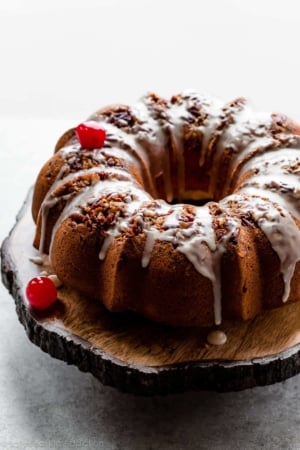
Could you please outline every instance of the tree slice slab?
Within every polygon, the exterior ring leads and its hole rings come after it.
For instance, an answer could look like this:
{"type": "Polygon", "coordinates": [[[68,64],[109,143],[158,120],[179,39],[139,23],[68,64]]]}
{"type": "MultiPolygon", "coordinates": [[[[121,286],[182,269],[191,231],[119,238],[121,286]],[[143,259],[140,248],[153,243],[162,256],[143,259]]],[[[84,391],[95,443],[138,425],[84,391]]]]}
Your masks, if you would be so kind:
{"type": "Polygon", "coordinates": [[[17,314],[30,340],[52,356],[68,363],[77,365],[80,370],[91,373],[103,383],[117,388],[123,391],[146,395],[163,394],[188,390],[208,390],[223,391],[238,390],[256,386],[270,384],[284,380],[300,372],[300,302],[288,305],[275,309],[247,322],[236,322],[224,321],[219,329],[227,335],[227,341],[223,346],[208,345],[207,336],[210,330],[201,328],[174,328],[155,324],[143,318],[129,313],[115,314],[110,313],[100,304],[66,287],[59,289],[59,300],[46,311],[38,313],[30,308],[24,294],[26,284],[33,277],[39,275],[43,268],[33,263],[30,259],[38,254],[32,246],[34,227],[30,212],[31,192],[26,200],[13,229],[1,247],[2,263],[2,279],[15,300],[17,314]]]}

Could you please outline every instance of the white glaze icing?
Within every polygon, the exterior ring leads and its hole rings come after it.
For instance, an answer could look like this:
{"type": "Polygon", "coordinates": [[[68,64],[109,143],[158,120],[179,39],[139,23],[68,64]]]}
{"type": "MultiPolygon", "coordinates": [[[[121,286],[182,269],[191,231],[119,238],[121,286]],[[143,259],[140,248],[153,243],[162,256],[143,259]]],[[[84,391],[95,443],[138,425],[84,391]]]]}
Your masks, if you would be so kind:
{"type": "Polygon", "coordinates": [[[58,290],[62,285],[62,283],[59,279],[56,274],[52,274],[48,275],[48,277],[53,283],[58,290]]]}
{"type": "MultiPolygon", "coordinates": [[[[215,323],[220,324],[222,319],[220,262],[230,239],[238,234],[241,224],[239,216],[242,212],[250,213],[257,225],[265,234],[279,258],[284,285],[283,302],[288,301],[290,286],[296,263],[300,260],[300,233],[288,210],[299,219],[299,173],[288,173],[287,167],[300,161],[300,139],[292,135],[282,143],[271,132],[272,118],[270,114],[255,113],[243,104],[226,107],[220,100],[190,92],[184,92],[179,102],[167,102],[162,114],[158,117],[155,103],[150,95],[145,97],[129,111],[139,119],[138,125],[129,133],[110,123],[100,114],[95,120],[102,121],[107,133],[107,146],[100,151],[91,151],[94,159],[100,164],[96,167],[65,175],[68,165],[76,161],[76,154],[81,151],[79,144],[68,145],[59,151],[66,161],[46,198],[42,208],[41,245],[42,250],[45,234],[45,226],[49,212],[61,197],[67,203],[53,228],[50,254],[57,229],[63,221],[97,199],[114,193],[123,195],[125,201],[120,201],[120,214],[109,229],[99,252],[99,258],[103,261],[114,238],[128,231],[130,218],[140,222],[145,238],[145,245],[141,261],[142,267],[146,269],[151,259],[151,254],[156,241],[165,241],[176,245],[177,250],[185,255],[199,273],[211,281],[214,298],[215,323]],[[186,178],[183,139],[185,128],[192,117],[189,111],[195,103],[201,110],[205,119],[195,130],[202,136],[202,145],[199,151],[199,168],[204,165],[209,144],[218,134],[218,139],[212,154],[212,181],[219,169],[219,159],[228,147],[232,150],[229,173],[238,166],[238,177],[247,176],[234,193],[220,202],[221,211],[217,218],[226,223],[222,236],[217,241],[213,224],[214,219],[208,205],[193,208],[191,221],[181,227],[182,217],[186,214],[185,205],[170,205],[161,200],[155,200],[153,207],[146,206],[150,202],[153,206],[153,198],[141,188],[127,169],[108,167],[107,161],[110,156],[139,166],[140,171],[145,164],[151,170],[151,180],[147,181],[149,186],[163,174],[167,201],[171,202],[174,197],[172,182],[172,163],[169,150],[166,146],[168,133],[171,138],[177,166],[177,194],[180,199],[185,191],[186,178]],[[108,175],[108,180],[96,181],[92,186],[80,188],[75,197],[72,193],[59,197],[55,193],[62,185],[104,170],[108,175]],[[232,120],[222,129],[225,109],[232,120]],[[295,188],[286,192],[281,192],[279,186],[295,188]],[[156,226],[156,220],[151,220],[151,214],[154,219],[160,218],[160,226],[156,226]]],[[[225,183],[223,193],[227,190],[231,180],[229,176],[225,183]]],[[[207,187],[210,195],[214,194],[214,183],[207,187]]],[[[126,119],[120,124],[126,126],[126,119]]]]}

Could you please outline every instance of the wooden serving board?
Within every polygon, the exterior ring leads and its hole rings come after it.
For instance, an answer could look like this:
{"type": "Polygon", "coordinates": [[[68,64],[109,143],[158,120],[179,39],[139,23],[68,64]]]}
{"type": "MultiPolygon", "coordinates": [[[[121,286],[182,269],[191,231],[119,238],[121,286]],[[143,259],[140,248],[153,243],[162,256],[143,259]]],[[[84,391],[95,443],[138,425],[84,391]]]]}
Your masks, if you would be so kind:
{"type": "Polygon", "coordinates": [[[248,322],[233,322],[225,321],[219,328],[227,334],[227,341],[224,345],[214,346],[207,343],[208,329],[192,328],[174,328],[155,324],[143,318],[129,313],[115,314],[110,313],[101,305],[65,287],[59,289],[59,299],[47,312],[36,312],[30,308],[24,294],[26,284],[33,277],[39,275],[42,268],[29,260],[38,253],[32,246],[34,227],[30,212],[31,198],[30,192],[19,215],[15,226],[1,247],[2,261],[2,278],[15,300],[18,317],[24,326],[30,340],[52,356],[78,366],[80,370],[90,372],[102,382],[124,391],[147,395],[168,393],[196,389],[223,391],[236,390],[279,382],[300,372],[300,303],[286,305],[281,308],[270,311],[248,322]]]}

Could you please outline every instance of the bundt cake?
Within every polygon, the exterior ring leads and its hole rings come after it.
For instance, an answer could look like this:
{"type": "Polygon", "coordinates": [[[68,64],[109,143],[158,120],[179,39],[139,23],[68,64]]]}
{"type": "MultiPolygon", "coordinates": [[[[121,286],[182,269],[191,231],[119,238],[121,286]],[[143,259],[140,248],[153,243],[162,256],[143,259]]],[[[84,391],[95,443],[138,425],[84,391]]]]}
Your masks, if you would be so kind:
{"type": "Polygon", "coordinates": [[[247,320],[267,309],[300,300],[300,215],[300,127],[282,114],[256,113],[247,106],[244,97],[228,103],[192,92],[185,92],[166,100],[154,94],[145,95],[134,107],[119,105],[100,109],[78,128],[67,131],[58,141],[54,154],[41,170],[35,185],[32,210],[36,226],[34,244],[42,254],[49,254],[53,269],[62,283],[80,291],[93,301],[100,301],[111,312],[133,311],[155,321],[176,326],[210,326],[221,323],[222,319],[247,320]]]}

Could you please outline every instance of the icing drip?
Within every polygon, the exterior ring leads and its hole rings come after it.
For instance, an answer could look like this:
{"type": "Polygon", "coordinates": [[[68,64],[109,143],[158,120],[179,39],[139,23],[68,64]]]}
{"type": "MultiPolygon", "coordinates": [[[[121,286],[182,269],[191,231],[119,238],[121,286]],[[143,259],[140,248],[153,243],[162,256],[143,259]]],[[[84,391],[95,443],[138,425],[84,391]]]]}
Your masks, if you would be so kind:
{"type": "Polygon", "coordinates": [[[41,233],[39,245],[39,253],[42,254],[44,253],[44,249],[46,234],[46,230],[48,215],[52,207],[56,205],[59,201],[55,198],[50,199],[46,199],[43,203],[41,209],[41,233]]]}
{"type": "Polygon", "coordinates": [[[212,217],[207,206],[205,206],[197,209],[196,217],[194,223],[196,231],[196,234],[179,245],[178,251],[182,252],[193,265],[197,271],[212,282],[213,293],[214,295],[214,309],[215,323],[217,324],[221,323],[221,294],[220,271],[220,264],[221,248],[217,248],[213,228],[212,217]]]}
{"type": "Polygon", "coordinates": [[[158,240],[171,242],[177,245],[177,250],[184,254],[200,274],[207,278],[212,282],[212,286],[214,299],[214,309],[215,323],[220,324],[222,320],[221,293],[221,283],[220,264],[222,255],[226,249],[226,244],[232,236],[237,234],[240,222],[229,217],[226,217],[227,231],[218,243],[216,241],[213,224],[213,220],[208,206],[195,208],[195,216],[187,228],[180,229],[180,219],[184,214],[184,205],[175,205],[165,217],[163,230],[151,229],[146,231],[147,235],[142,260],[142,266],[146,267],[149,263],[154,244],[158,240]]]}
{"type": "Polygon", "coordinates": [[[290,286],[292,277],[294,273],[295,267],[300,258],[300,239],[299,230],[289,215],[282,217],[280,213],[274,208],[273,210],[269,210],[267,218],[264,214],[257,214],[258,224],[266,235],[274,250],[280,259],[281,265],[280,269],[283,276],[284,286],[284,291],[282,301],[287,302],[290,292],[290,286]]]}
{"type": "Polygon", "coordinates": [[[276,206],[269,201],[258,197],[249,197],[238,195],[229,196],[220,203],[231,208],[233,203],[239,209],[239,214],[243,212],[245,213],[250,212],[260,229],[263,231],[280,260],[280,269],[283,277],[284,285],[283,302],[287,302],[290,292],[290,287],[292,276],[293,276],[296,264],[300,259],[300,231],[288,212],[283,210],[280,206],[276,206]]]}
{"type": "Polygon", "coordinates": [[[106,256],[108,250],[114,238],[114,237],[113,233],[112,235],[109,235],[105,238],[99,253],[99,258],[100,260],[104,260],[106,256]]]}
{"type": "Polygon", "coordinates": [[[158,237],[158,233],[155,233],[155,231],[148,231],[146,236],[146,240],[142,258],[141,263],[141,264],[143,268],[147,267],[150,261],[151,255],[155,242],[156,241],[158,237]]]}

